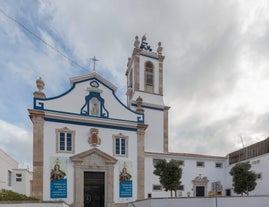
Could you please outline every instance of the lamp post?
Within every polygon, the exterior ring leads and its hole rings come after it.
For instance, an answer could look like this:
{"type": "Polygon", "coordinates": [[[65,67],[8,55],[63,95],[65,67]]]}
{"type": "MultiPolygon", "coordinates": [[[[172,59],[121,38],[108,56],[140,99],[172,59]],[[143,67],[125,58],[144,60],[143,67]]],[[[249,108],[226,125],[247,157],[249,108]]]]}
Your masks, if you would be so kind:
{"type": "Polygon", "coordinates": [[[216,207],[218,207],[218,203],[217,199],[218,195],[218,190],[219,186],[217,182],[215,184],[215,197],[216,207]]]}

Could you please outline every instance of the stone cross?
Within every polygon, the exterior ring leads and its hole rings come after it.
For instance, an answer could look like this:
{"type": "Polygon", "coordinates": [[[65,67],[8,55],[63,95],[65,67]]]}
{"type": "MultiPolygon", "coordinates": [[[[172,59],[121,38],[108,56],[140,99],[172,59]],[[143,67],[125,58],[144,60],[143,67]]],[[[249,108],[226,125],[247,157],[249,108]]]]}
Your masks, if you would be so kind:
{"type": "Polygon", "coordinates": [[[95,71],[95,62],[100,60],[96,59],[95,55],[93,58],[90,59],[93,60],[94,64],[93,71],[95,71]]]}

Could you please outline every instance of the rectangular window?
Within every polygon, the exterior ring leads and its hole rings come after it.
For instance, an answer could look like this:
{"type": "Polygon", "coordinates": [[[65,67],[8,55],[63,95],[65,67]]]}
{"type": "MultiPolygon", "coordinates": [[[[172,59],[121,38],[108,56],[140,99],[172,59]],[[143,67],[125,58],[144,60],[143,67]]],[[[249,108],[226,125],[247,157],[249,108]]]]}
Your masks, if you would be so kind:
{"type": "Polygon", "coordinates": [[[60,133],[60,148],[59,150],[61,151],[72,152],[72,135],[71,133],[61,132],[60,133]]]}
{"type": "Polygon", "coordinates": [[[153,190],[156,191],[162,191],[162,185],[153,185],[153,190]]]}
{"type": "Polygon", "coordinates": [[[184,166],[184,161],[182,160],[178,160],[179,166],[184,166]]]}
{"type": "Polygon", "coordinates": [[[215,164],[216,169],[217,168],[222,168],[223,167],[223,163],[217,162],[215,164]]]}
{"type": "Polygon", "coordinates": [[[262,173],[257,173],[256,176],[257,180],[261,180],[262,178],[262,173]]]}
{"type": "Polygon", "coordinates": [[[178,190],[184,191],[184,185],[179,185],[177,189],[178,190]]]}
{"type": "Polygon", "coordinates": [[[113,152],[114,150],[114,155],[121,156],[126,156],[127,158],[128,154],[128,138],[127,136],[123,136],[122,134],[118,135],[113,135],[114,148],[113,152]]]}
{"type": "Polygon", "coordinates": [[[16,174],[16,182],[22,182],[22,174],[16,174]]]}
{"type": "Polygon", "coordinates": [[[201,161],[197,161],[197,162],[196,166],[199,167],[204,167],[205,165],[205,163],[201,161]]]}
{"type": "Polygon", "coordinates": [[[65,133],[62,133],[61,131],[60,136],[60,151],[64,151],[65,149],[65,133]]]}
{"type": "Polygon", "coordinates": [[[74,153],[74,138],[75,132],[70,130],[66,127],[61,129],[56,129],[57,141],[57,152],[63,152],[74,153]]]}
{"type": "Polygon", "coordinates": [[[125,155],[126,153],[126,146],[125,142],[126,144],[125,138],[116,138],[116,154],[119,155],[125,155]]]}
{"type": "Polygon", "coordinates": [[[9,169],[8,172],[8,186],[11,186],[12,185],[12,181],[11,183],[12,179],[12,173],[9,169]]]}
{"type": "Polygon", "coordinates": [[[260,163],[260,160],[254,160],[256,161],[252,161],[252,165],[255,165],[260,163]]]}

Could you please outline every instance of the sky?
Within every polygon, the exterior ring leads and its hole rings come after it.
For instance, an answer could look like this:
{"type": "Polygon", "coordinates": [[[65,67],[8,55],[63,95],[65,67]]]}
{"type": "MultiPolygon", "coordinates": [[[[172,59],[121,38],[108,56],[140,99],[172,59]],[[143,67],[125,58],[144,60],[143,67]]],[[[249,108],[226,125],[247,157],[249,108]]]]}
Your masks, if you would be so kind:
{"type": "Polygon", "coordinates": [[[135,0],[45,0],[0,0],[0,144],[0,148],[13,157],[23,167],[32,165],[32,124],[27,110],[33,107],[33,92],[37,90],[35,81],[40,77],[45,81],[45,96],[51,97],[61,94],[70,88],[69,81],[70,77],[86,74],[93,70],[93,56],[100,60],[96,64],[96,71],[118,87],[117,95],[123,103],[126,103],[126,78],[125,74],[127,61],[131,55],[136,34],[141,38],[145,34],[151,47],[156,51],[158,42],[162,42],[164,59],[164,95],[165,105],[172,107],[169,111],[169,150],[173,152],[193,153],[224,156],[233,151],[267,138],[269,134],[269,11],[269,1],[241,0],[227,0],[223,1],[211,0],[135,0]]]}

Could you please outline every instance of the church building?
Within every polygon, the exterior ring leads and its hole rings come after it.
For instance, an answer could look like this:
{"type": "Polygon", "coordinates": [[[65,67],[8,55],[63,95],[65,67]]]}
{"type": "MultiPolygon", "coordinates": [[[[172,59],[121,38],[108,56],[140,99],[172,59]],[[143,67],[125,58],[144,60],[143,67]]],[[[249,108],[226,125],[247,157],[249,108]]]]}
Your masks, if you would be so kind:
{"type": "Polygon", "coordinates": [[[213,188],[221,193],[226,192],[231,194],[231,178],[225,171],[228,164],[227,157],[168,152],[168,118],[169,106],[165,105],[163,97],[163,62],[165,58],[162,53],[162,47],[160,41],[155,52],[148,43],[144,35],[140,41],[136,35],[131,56],[128,60],[126,73],[127,83],[126,93],[127,97],[127,103],[122,103],[117,96],[117,87],[95,71],[84,75],[70,78],[70,89],[55,97],[47,97],[43,91],[44,83],[40,77],[36,82],[38,90],[34,94],[33,109],[28,109],[33,125],[33,172],[32,195],[43,200],[63,200],[75,207],[118,207],[123,206],[132,201],[156,197],[169,197],[171,193],[163,191],[157,176],[153,176],[154,164],[158,159],[178,159],[183,169],[182,184],[179,188],[179,195],[187,197],[196,196],[208,196],[213,188]]]}
{"type": "Polygon", "coordinates": [[[33,182],[33,195],[44,200],[62,199],[76,207],[87,206],[113,206],[139,199],[144,199],[147,195],[145,183],[145,152],[153,152],[164,153],[168,151],[168,113],[169,107],[165,106],[163,99],[163,61],[162,48],[160,42],[156,53],[151,48],[146,41],[145,35],[141,42],[136,36],[132,56],[128,61],[126,74],[127,78],[127,104],[122,103],[116,95],[117,87],[94,71],[88,74],[76,77],[70,79],[71,88],[59,96],[47,98],[43,91],[44,83],[41,78],[36,81],[38,90],[34,94],[34,102],[33,109],[29,109],[30,117],[33,123],[33,165],[34,169],[33,182]]]}

